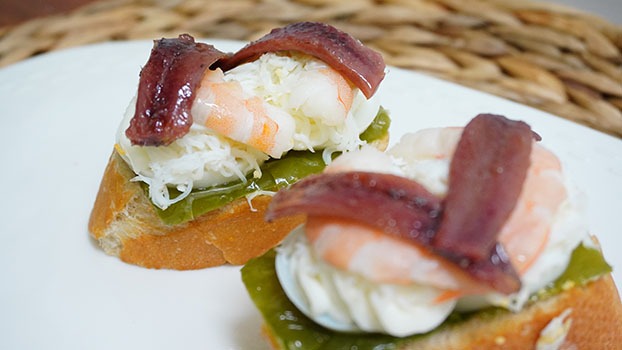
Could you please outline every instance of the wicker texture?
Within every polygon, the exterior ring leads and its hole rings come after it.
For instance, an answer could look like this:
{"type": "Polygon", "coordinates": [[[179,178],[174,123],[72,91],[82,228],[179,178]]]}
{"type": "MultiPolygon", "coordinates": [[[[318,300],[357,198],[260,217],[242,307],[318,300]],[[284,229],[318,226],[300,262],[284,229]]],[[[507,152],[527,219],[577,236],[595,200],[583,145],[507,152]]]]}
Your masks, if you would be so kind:
{"type": "Polygon", "coordinates": [[[266,33],[272,28],[293,22],[307,20],[327,22],[344,30],[383,53],[387,64],[423,72],[529,105],[617,136],[622,137],[622,28],[595,16],[570,8],[543,2],[503,0],[352,0],[348,1],[328,0],[102,0],[64,15],[46,17],[29,21],[17,26],[0,28],[0,67],[43,52],[74,46],[110,40],[151,39],[162,37],[175,37],[184,31],[198,37],[252,40],[266,33]]]}

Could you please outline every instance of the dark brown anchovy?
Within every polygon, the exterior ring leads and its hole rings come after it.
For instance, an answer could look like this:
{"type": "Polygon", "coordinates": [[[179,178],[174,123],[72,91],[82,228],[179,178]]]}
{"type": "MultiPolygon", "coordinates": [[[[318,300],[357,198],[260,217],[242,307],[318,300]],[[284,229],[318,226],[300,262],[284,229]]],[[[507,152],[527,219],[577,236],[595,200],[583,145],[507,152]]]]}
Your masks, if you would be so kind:
{"type": "Polygon", "coordinates": [[[454,252],[473,260],[480,260],[487,257],[496,244],[498,234],[513,210],[520,194],[530,163],[530,158],[533,135],[529,126],[522,121],[513,121],[501,116],[486,114],[480,114],[467,124],[458,143],[450,165],[448,192],[444,202],[445,212],[441,225],[434,239],[433,246],[454,252]]]}
{"type": "Polygon", "coordinates": [[[227,55],[210,45],[199,43],[195,43],[194,38],[189,35],[181,35],[175,39],[162,39],[155,41],[149,60],[141,71],[135,113],[125,134],[133,145],[148,146],[168,145],[188,132],[193,121],[190,110],[195,97],[195,93],[205,72],[213,63],[227,55]]]}
{"type": "Polygon", "coordinates": [[[372,97],[385,74],[385,64],[382,56],[377,52],[365,46],[359,41],[348,34],[328,24],[313,22],[299,22],[280,28],[273,29],[270,33],[259,39],[250,43],[233,55],[219,61],[217,65],[226,71],[246,62],[252,61],[267,52],[290,51],[298,51],[318,58],[340,73],[362,91],[367,98],[372,97]]]}
{"type": "Polygon", "coordinates": [[[428,245],[436,230],[441,213],[441,199],[427,191],[423,186],[406,178],[394,175],[368,172],[343,172],[321,174],[308,177],[291,186],[288,190],[278,192],[271,202],[265,218],[269,221],[280,217],[304,213],[309,215],[342,217],[350,219],[382,229],[387,234],[424,245],[428,245]]]}

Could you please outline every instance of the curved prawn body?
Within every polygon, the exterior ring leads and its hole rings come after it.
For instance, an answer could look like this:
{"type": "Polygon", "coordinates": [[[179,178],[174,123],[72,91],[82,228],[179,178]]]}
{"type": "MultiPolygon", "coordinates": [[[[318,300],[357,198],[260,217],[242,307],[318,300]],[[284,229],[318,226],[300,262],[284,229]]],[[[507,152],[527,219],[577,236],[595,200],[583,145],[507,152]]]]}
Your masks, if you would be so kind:
{"type": "Polygon", "coordinates": [[[235,81],[225,81],[223,72],[218,68],[217,70],[208,70],[204,76],[193,107],[192,112],[198,122],[236,141],[250,145],[268,154],[273,157],[278,158],[293,146],[292,138],[294,131],[293,120],[286,114],[280,110],[268,104],[257,96],[249,96],[244,92],[240,83],[235,81]]]}
{"type": "Polygon", "coordinates": [[[328,67],[317,66],[319,67],[301,72],[296,85],[289,94],[289,101],[286,105],[290,111],[299,111],[308,118],[320,120],[325,124],[331,126],[336,126],[342,124],[351,108],[354,100],[354,90],[347,80],[334,70],[328,67]],[[325,112],[330,110],[330,114],[325,112]]]}
{"type": "Polygon", "coordinates": [[[546,149],[536,144],[532,149],[531,157],[531,164],[521,193],[513,211],[500,233],[499,240],[504,247],[514,267],[520,275],[526,273],[545,247],[550,236],[553,219],[558,209],[566,199],[568,195],[562,176],[560,161],[555,155],[546,149]]]}
{"type": "MultiPolygon", "coordinates": [[[[415,283],[432,286],[448,292],[442,298],[453,298],[468,294],[479,294],[488,291],[451,263],[416,246],[385,235],[377,229],[338,219],[326,217],[309,217],[305,229],[308,240],[320,258],[337,268],[362,275],[368,279],[380,283],[404,284],[415,283]]],[[[550,152],[537,144],[533,144],[531,162],[524,185],[515,208],[500,233],[499,239],[519,275],[523,275],[540,255],[546,245],[556,213],[567,197],[559,160],[550,152]]],[[[442,196],[446,191],[449,164],[462,130],[458,128],[426,129],[405,137],[389,151],[406,176],[418,181],[427,187],[436,188],[432,191],[442,196]],[[434,179],[418,179],[420,174],[424,177],[433,174],[434,179]]],[[[347,171],[347,164],[356,163],[354,158],[346,162],[339,162],[340,168],[333,171],[347,171]]],[[[352,153],[343,156],[361,157],[360,162],[369,163],[370,157],[352,153]]],[[[330,165],[326,171],[332,171],[330,165]]]]}
{"type": "Polygon", "coordinates": [[[328,139],[322,132],[322,127],[338,127],[344,123],[352,107],[356,90],[335,70],[319,62],[306,58],[301,58],[304,63],[292,64],[292,58],[266,55],[256,63],[249,63],[247,68],[243,65],[225,74],[219,69],[207,71],[201,81],[192,110],[195,121],[229,138],[256,148],[274,158],[279,158],[290,149],[311,149],[322,146],[328,139]]]}
{"type": "Polygon", "coordinates": [[[435,257],[430,253],[413,245],[388,236],[375,228],[350,221],[326,217],[308,217],[305,229],[306,235],[316,254],[329,264],[340,269],[356,273],[373,282],[402,285],[417,283],[421,285],[432,285],[443,290],[457,290],[466,291],[471,293],[482,292],[483,288],[450,263],[435,257]]]}

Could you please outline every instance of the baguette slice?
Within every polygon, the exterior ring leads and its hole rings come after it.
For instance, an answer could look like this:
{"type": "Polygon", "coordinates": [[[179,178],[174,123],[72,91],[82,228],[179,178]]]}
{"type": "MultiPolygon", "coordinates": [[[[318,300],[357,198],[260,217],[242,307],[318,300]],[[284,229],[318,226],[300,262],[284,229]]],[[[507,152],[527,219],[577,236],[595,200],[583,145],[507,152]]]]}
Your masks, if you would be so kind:
{"type": "MultiPolygon", "coordinates": [[[[622,304],[611,274],[607,273],[583,285],[568,285],[562,292],[529,305],[516,314],[506,310],[476,314],[462,321],[447,323],[427,334],[400,339],[384,336],[369,334],[360,337],[360,344],[349,344],[361,350],[373,347],[408,350],[510,349],[524,350],[531,349],[545,350],[556,349],[578,350],[583,349],[622,349],[622,304]],[[553,347],[552,344],[555,339],[562,341],[560,347],[553,347]],[[370,343],[369,338],[380,337],[382,341],[370,343]],[[567,331],[562,327],[563,321],[570,322],[567,331]],[[542,332],[546,327],[549,332],[542,332]]],[[[289,350],[296,347],[287,347],[288,343],[295,344],[290,340],[279,339],[266,322],[263,327],[263,332],[275,350],[289,350]]],[[[274,294],[286,298],[280,286],[274,286],[273,282],[269,282],[271,287],[263,283],[261,289],[270,294],[271,305],[271,316],[264,314],[268,318],[274,317],[276,300],[274,294]]],[[[323,339],[322,345],[312,344],[315,349],[330,349],[345,346],[342,341],[334,339],[323,339]]],[[[268,260],[263,260],[263,264],[255,267],[254,271],[261,271],[265,282],[277,278],[264,271],[269,265],[268,260]]],[[[315,335],[304,339],[321,339],[326,333],[325,329],[316,334],[317,329],[296,329],[300,332],[307,332],[315,335]]],[[[295,318],[301,315],[284,310],[295,306],[286,304],[281,304],[283,314],[295,318]]],[[[268,254],[258,259],[269,259],[268,254]]],[[[288,327],[285,323],[280,327],[288,327]]],[[[303,348],[310,344],[302,344],[303,348]]]]}
{"type": "Polygon", "coordinates": [[[256,197],[252,200],[253,212],[246,198],[239,199],[219,209],[211,211],[189,222],[170,226],[163,223],[156,213],[152,204],[139,182],[129,181],[136,175],[117,152],[113,151],[105,170],[89,221],[88,227],[92,237],[96,239],[105,252],[118,257],[125,262],[149,268],[164,268],[182,270],[197,269],[221,265],[226,263],[243,264],[252,257],[260,255],[280,242],[287,233],[303,221],[303,216],[292,217],[266,224],[263,216],[271,197],[262,195],[256,197]]]}

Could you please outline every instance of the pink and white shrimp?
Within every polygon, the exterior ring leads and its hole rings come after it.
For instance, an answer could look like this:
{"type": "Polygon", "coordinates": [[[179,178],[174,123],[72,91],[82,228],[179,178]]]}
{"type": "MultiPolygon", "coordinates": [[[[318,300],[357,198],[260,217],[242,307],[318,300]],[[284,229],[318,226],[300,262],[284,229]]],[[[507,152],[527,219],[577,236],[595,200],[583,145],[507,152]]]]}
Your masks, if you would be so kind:
{"type": "Polygon", "coordinates": [[[288,110],[299,110],[308,118],[321,120],[326,125],[333,126],[337,126],[342,124],[346,118],[352,106],[354,98],[354,92],[353,88],[347,80],[337,72],[327,66],[319,66],[309,70],[302,71],[298,80],[297,87],[292,90],[289,96],[288,110]]]}
{"type": "MultiPolygon", "coordinates": [[[[290,149],[311,149],[328,147],[335,137],[328,132],[330,129],[341,131],[353,105],[356,89],[338,72],[319,61],[300,55],[295,58],[267,53],[256,61],[245,64],[225,73],[219,69],[207,71],[201,81],[192,109],[192,113],[196,123],[203,125],[229,138],[256,148],[275,158],[279,158],[290,149]]],[[[355,137],[363,130],[356,130],[355,137]]]]}
{"type": "MultiPolygon", "coordinates": [[[[458,268],[412,244],[405,244],[398,239],[386,235],[374,228],[339,219],[323,217],[309,217],[305,229],[308,240],[319,257],[337,268],[359,274],[374,282],[399,284],[418,283],[449,291],[446,297],[455,297],[466,294],[481,294],[486,288],[475,283],[458,268]]],[[[531,162],[524,185],[515,208],[498,237],[519,275],[526,273],[535,260],[539,257],[547,243],[557,211],[566,199],[567,195],[561,172],[560,161],[550,152],[534,142],[530,158],[531,162]]],[[[389,151],[401,166],[405,175],[419,181],[425,186],[433,187],[437,193],[445,193],[449,164],[462,130],[454,127],[441,129],[431,129],[408,135],[389,151]],[[424,174],[424,180],[420,181],[419,174],[424,174]]],[[[347,155],[349,162],[336,160],[340,171],[349,170],[343,164],[360,162],[369,164],[370,157],[352,153],[347,155]]]]}
{"type": "Polygon", "coordinates": [[[192,110],[195,121],[236,141],[250,145],[276,158],[292,148],[292,138],[294,130],[294,121],[283,111],[270,105],[257,96],[253,96],[245,93],[240,83],[236,81],[225,81],[223,72],[218,68],[217,70],[208,70],[202,80],[192,110]]]}

